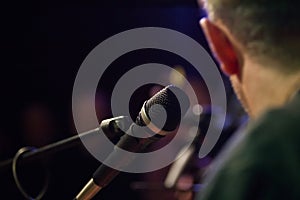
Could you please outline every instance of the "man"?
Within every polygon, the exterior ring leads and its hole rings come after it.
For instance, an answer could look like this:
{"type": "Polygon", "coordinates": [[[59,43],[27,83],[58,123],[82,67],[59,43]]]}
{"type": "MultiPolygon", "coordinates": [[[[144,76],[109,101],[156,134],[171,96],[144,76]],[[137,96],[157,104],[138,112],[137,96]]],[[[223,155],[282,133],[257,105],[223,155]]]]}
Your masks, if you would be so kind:
{"type": "Polygon", "coordinates": [[[208,19],[202,19],[200,23],[214,54],[219,61],[222,70],[229,76],[236,93],[252,120],[245,131],[235,136],[233,140],[225,148],[208,173],[204,189],[198,194],[197,199],[219,200],[262,199],[300,199],[300,64],[300,21],[299,2],[282,0],[207,0],[206,7],[208,14],[208,19]]]}

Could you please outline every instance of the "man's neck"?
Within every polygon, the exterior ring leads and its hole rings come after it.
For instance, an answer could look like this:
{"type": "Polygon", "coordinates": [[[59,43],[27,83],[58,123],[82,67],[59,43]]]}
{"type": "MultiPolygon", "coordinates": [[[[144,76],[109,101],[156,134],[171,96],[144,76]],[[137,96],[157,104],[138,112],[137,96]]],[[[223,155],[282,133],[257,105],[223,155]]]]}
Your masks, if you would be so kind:
{"type": "Polygon", "coordinates": [[[243,86],[245,93],[253,118],[257,118],[265,112],[270,109],[280,107],[284,105],[294,95],[296,91],[300,89],[300,72],[297,73],[283,74],[283,72],[279,72],[278,70],[274,70],[274,66],[261,66],[254,63],[250,63],[247,65],[245,65],[245,70],[243,80],[243,86]]]}

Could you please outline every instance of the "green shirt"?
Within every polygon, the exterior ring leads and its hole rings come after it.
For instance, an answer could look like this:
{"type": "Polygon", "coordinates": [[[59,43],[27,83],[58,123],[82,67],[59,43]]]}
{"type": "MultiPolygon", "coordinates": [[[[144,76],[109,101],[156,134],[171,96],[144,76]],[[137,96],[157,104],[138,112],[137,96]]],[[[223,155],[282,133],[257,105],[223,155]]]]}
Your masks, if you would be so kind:
{"type": "Polygon", "coordinates": [[[263,116],[258,120],[249,126],[243,136],[236,145],[225,153],[224,158],[219,159],[217,168],[208,180],[207,185],[199,194],[197,199],[202,200],[223,200],[270,199],[274,200],[279,199],[300,199],[300,91],[292,101],[282,108],[270,111],[263,116]]]}

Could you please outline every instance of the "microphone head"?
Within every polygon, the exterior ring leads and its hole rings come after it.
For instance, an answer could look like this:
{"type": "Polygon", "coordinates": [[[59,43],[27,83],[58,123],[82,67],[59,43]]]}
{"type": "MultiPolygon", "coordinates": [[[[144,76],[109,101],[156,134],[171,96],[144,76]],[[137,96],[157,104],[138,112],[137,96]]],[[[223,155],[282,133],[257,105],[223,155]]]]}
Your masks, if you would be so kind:
{"type": "MultiPolygon", "coordinates": [[[[172,131],[176,129],[180,122],[182,116],[184,116],[188,109],[190,105],[189,99],[187,95],[182,90],[175,86],[170,85],[161,90],[148,100],[144,104],[143,108],[144,110],[144,114],[153,125],[159,128],[163,131],[172,131]]],[[[143,118],[144,124],[149,124],[145,120],[145,116],[141,115],[142,120],[143,118]]]]}

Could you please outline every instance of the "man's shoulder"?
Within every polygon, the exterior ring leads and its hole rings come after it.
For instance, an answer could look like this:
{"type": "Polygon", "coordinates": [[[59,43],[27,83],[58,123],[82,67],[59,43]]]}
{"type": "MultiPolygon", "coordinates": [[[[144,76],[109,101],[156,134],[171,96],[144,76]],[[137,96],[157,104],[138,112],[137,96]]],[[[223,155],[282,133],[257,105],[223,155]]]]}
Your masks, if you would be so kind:
{"type": "Polygon", "coordinates": [[[240,133],[244,136],[236,146],[230,152],[227,159],[222,163],[211,179],[208,180],[207,186],[201,195],[203,199],[207,200],[216,199],[300,199],[300,194],[298,188],[300,181],[300,174],[298,173],[300,166],[300,96],[295,100],[281,108],[277,109],[271,110],[265,114],[259,119],[250,125],[245,132],[240,133]]]}
{"type": "Polygon", "coordinates": [[[275,176],[274,173],[285,173],[289,178],[294,177],[293,179],[297,179],[297,182],[300,183],[300,176],[296,175],[295,171],[300,167],[300,95],[299,95],[286,105],[280,108],[271,110],[266,113],[259,119],[249,127],[247,137],[240,153],[240,157],[246,157],[242,160],[247,160],[253,165],[250,165],[252,169],[254,168],[264,174],[274,178],[282,179],[283,177],[275,176]]]}
{"type": "Polygon", "coordinates": [[[262,142],[271,143],[269,144],[277,143],[281,144],[288,143],[292,144],[296,142],[300,145],[300,94],[297,94],[293,100],[281,108],[273,109],[267,112],[260,118],[255,122],[249,126],[249,130],[248,130],[250,138],[249,137],[250,143],[252,139],[256,144],[261,141],[262,142]]]}

